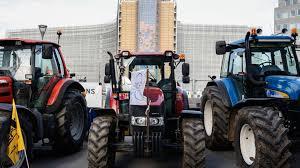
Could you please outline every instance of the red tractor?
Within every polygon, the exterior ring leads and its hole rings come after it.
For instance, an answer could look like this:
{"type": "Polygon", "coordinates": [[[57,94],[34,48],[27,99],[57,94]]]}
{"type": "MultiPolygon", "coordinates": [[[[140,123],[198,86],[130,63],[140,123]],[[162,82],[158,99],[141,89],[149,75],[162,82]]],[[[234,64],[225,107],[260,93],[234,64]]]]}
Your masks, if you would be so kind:
{"type": "MultiPolygon", "coordinates": [[[[84,95],[84,88],[77,82],[70,78],[75,74],[70,74],[67,69],[59,45],[51,42],[20,39],[0,39],[0,168],[13,167],[12,161],[9,158],[6,153],[7,149],[9,131],[11,122],[12,100],[15,100],[28,157],[32,157],[34,144],[42,141],[44,147],[49,145],[58,151],[68,153],[77,151],[81,148],[87,129],[87,122],[86,101],[84,95]]],[[[25,163],[24,153],[21,153],[18,162],[14,167],[22,167],[25,163]]]]}
{"type": "Polygon", "coordinates": [[[204,157],[205,145],[204,128],[202,122],[202,112],[190,109],[186,92],[180,87],[175,77],[175,70],[182,62],[182,80],[184,84],[190,82],[189,73],[189,64],[185,62],[183,55],[174,54],[171,50],[164,53],[142,53],[131,54],[128,50],[114,56],[110,53],[110,62],[106,64],[105,71],[105,83],[111,83],[111,90],[107,94],[106,105],[105,109],[97,109],[97,116],[94,120],[90,129],[88,147],[88,159],[90,168],[102,168],[113,167],[116,152],[132,151],[137,157],[148,156],[156,156],[161,154],[163,148],[168,147],[183,148],[182,167],[200,168],[204,166],[204,157]],[[125,136],[132,136],[132,142],[125,140],[125,136]]]}

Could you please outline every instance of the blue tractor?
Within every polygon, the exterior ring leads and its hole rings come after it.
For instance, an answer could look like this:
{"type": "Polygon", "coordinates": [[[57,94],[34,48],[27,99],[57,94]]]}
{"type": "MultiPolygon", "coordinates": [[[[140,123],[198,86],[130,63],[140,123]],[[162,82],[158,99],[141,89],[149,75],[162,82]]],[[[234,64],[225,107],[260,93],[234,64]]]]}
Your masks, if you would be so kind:
{"type": "Polygon", "coordinates": [[[216,55],[223,55],[220,79],[213,76],[203,92],[201,100],[201,109],[204,113],[204,122],[206,137],[206,145],[209,149],[216,150],[231,148],[233,144],[237,158],[237,164],[241,167],[290,167],[289,161],[292,155],[290,151],[291,142],[298,139],[300,132],[300,118],[300,69],[296,52],[297,48],[296,41],[297,34],[296,30],[292,30],[291,36],[284,34],[287,30],[280,34],[268,36],[262,36],[258,35],[262,30],[254,29],[247,33],[246,38],[228,44],[224,41],[220,41],[216,42],[216,55]]]}

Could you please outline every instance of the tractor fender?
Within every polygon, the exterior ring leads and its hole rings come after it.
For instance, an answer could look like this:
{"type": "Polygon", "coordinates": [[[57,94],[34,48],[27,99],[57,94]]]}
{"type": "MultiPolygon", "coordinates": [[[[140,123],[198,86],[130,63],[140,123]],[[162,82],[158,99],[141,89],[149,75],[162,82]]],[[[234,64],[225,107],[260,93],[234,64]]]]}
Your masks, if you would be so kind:
{"type": "MultiPolygon", "coordinates": [[[[61,79],[54,87],[49,98],[47,102],[47,105],[46,112],[51,113],[52,113],[58,110],[59,109],[63,99],[65,92],[70,89],[75,89],[81,91],[79,92],[84,92],[85,90],[83,86],[80,83],[69,78],[64,78],[66,79],[61,79]]],[[[86,104],[86,102],[84,99],[84,103],[86,104]]]]}
{"type": "Polygon", "coordinates": [[[113,109],[106,108],[108,109],[104,108],[93,108],[93,110],[96,114],[96,117],[103,116],[109,116],[116,117],[117,115],[116,111],[113,109]]]}
{"type": "Polygon", "coordinates": [[[222,100],[223,104],[227,107],[232,107],[232,103],[231,102],[230,97],[227,90],[225,84],[221,81],[223,80],[212,80],[214,81],[210,81],[208,82],[206,87],[211,86],[217,86],[222,95],[222,100]]]}
{"type": "Polygon", "coordinates": [[[246,98],[248,99],[244,99],[240,101],[232,107],[232,109],[237,110],[238,110],[244,107],[249,106],[277,106],[283,103],[283,99],[277,98],[246,98]]]}
{"type": "Polygon", "coordinates": [[[203,119],[203,112],[194,110],[183,110],[180,115],[180,119],[187,118],[196,118],[203,119]]]}
{"type": "MultiPolygon", "coordinates": [[[[35,109],[32,110],[23,106],[19,105],[16,105],[16,108],[19,115],[28,116],[31,121],[31,122],[33,125],[33,130],[35,133],[37,139],[41,139],[42,138],[44,134],[43,127],[43,121],[42,114],[38,111],[35,109]]],[[[12,105],[10,104],[4,103],[0,103],[0,111],[5,111],[11,113],[12,111],[12,105]]]]}

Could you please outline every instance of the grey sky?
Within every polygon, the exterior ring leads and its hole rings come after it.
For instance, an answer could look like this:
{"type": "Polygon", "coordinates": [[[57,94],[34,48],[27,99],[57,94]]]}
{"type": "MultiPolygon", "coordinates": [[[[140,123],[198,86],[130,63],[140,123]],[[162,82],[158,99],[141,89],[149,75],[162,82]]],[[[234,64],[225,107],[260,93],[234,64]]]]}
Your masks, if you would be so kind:
{"type": "MultiPolygon", "coordinates": [[[[96,24],[109,22],[116,18],[116,14],[117,0],[0,0],[0,37],[3,36],[6,29],[31,28],[35,28],[39,24],[46,24],[49,26],[58,26],[79,25],[96,24]]],[[[270,33],[273,31],[274,17],[274,8],[276,5],[277,0],[194,0],[177,0],[178,6],[178,20],[187,23],[214,24],[222,24],[258,26],[263,27],[265,33],[270,33]]]]}

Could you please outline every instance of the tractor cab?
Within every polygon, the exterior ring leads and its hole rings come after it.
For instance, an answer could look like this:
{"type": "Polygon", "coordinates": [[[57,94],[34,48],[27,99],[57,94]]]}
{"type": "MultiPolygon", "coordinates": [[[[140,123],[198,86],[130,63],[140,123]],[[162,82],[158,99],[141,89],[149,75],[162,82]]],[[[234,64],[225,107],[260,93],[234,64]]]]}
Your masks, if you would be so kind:
{"type": "MultiPolygon", "coordinates": [[[[48,146],[67,153],[78,151],[82,145],[84,136],[86,135],[87,125],[87,120],[86,101],[83,94],[84,88],[76,81],[72,80],[70,75],[66,68],[59,45],[51,42],[25,39],[14,38],[12,39],[0,39],[0,133],[0,165],[6,167],[11,167],[12,162],[6,156],[6,150],[8,139],[12,110],[12,104],[14,99],[24,134],[25,144],[29,159],[35,144],[42,140],[42,146],[48,146]],[[44,139],[50,140],[46,143],[44,139]]],[[[21,165],[26,163],[23,154],[19,160],[17,165],[21,165]]]]}
{"type": "Polygon", "coordinates": [[[293,32],[291,36],[283,35],[283,34],[268,36],[261,36],[257,35],[256,30],[252,30],[252,33],[249,32],[244,39],[227,44],[221,41],[217,42],[216,49],[217,54],[222,55],[224,54],[221,72],[221,78],[229,78],[238,88],[237,100],[241,100],[245,98],[261,98],[265,97],[286,98],[290,96],[289,90],[294,89],[299,75],[299,64],[296,52],[297,47],[295,41],[296,41],[297,33],[293,32]]]}
{"type": "MultiPolygon", "coordinates": [[[[0,101],[2,103],[11,103],[13,94],[17,104],[31,107],[44,108],[46,104],[45,103],[50,93],[46,93],[45,89],[49,83],[54,84],[67,74],[64,63],[60,54],[59,45],[49,42],[18,39],[2,39],[0,42],[0,80],[3,87],[0,92],[1,96],[0,101]]],[[[48,92],[53,90],[48,88],[48,92]]]]}

